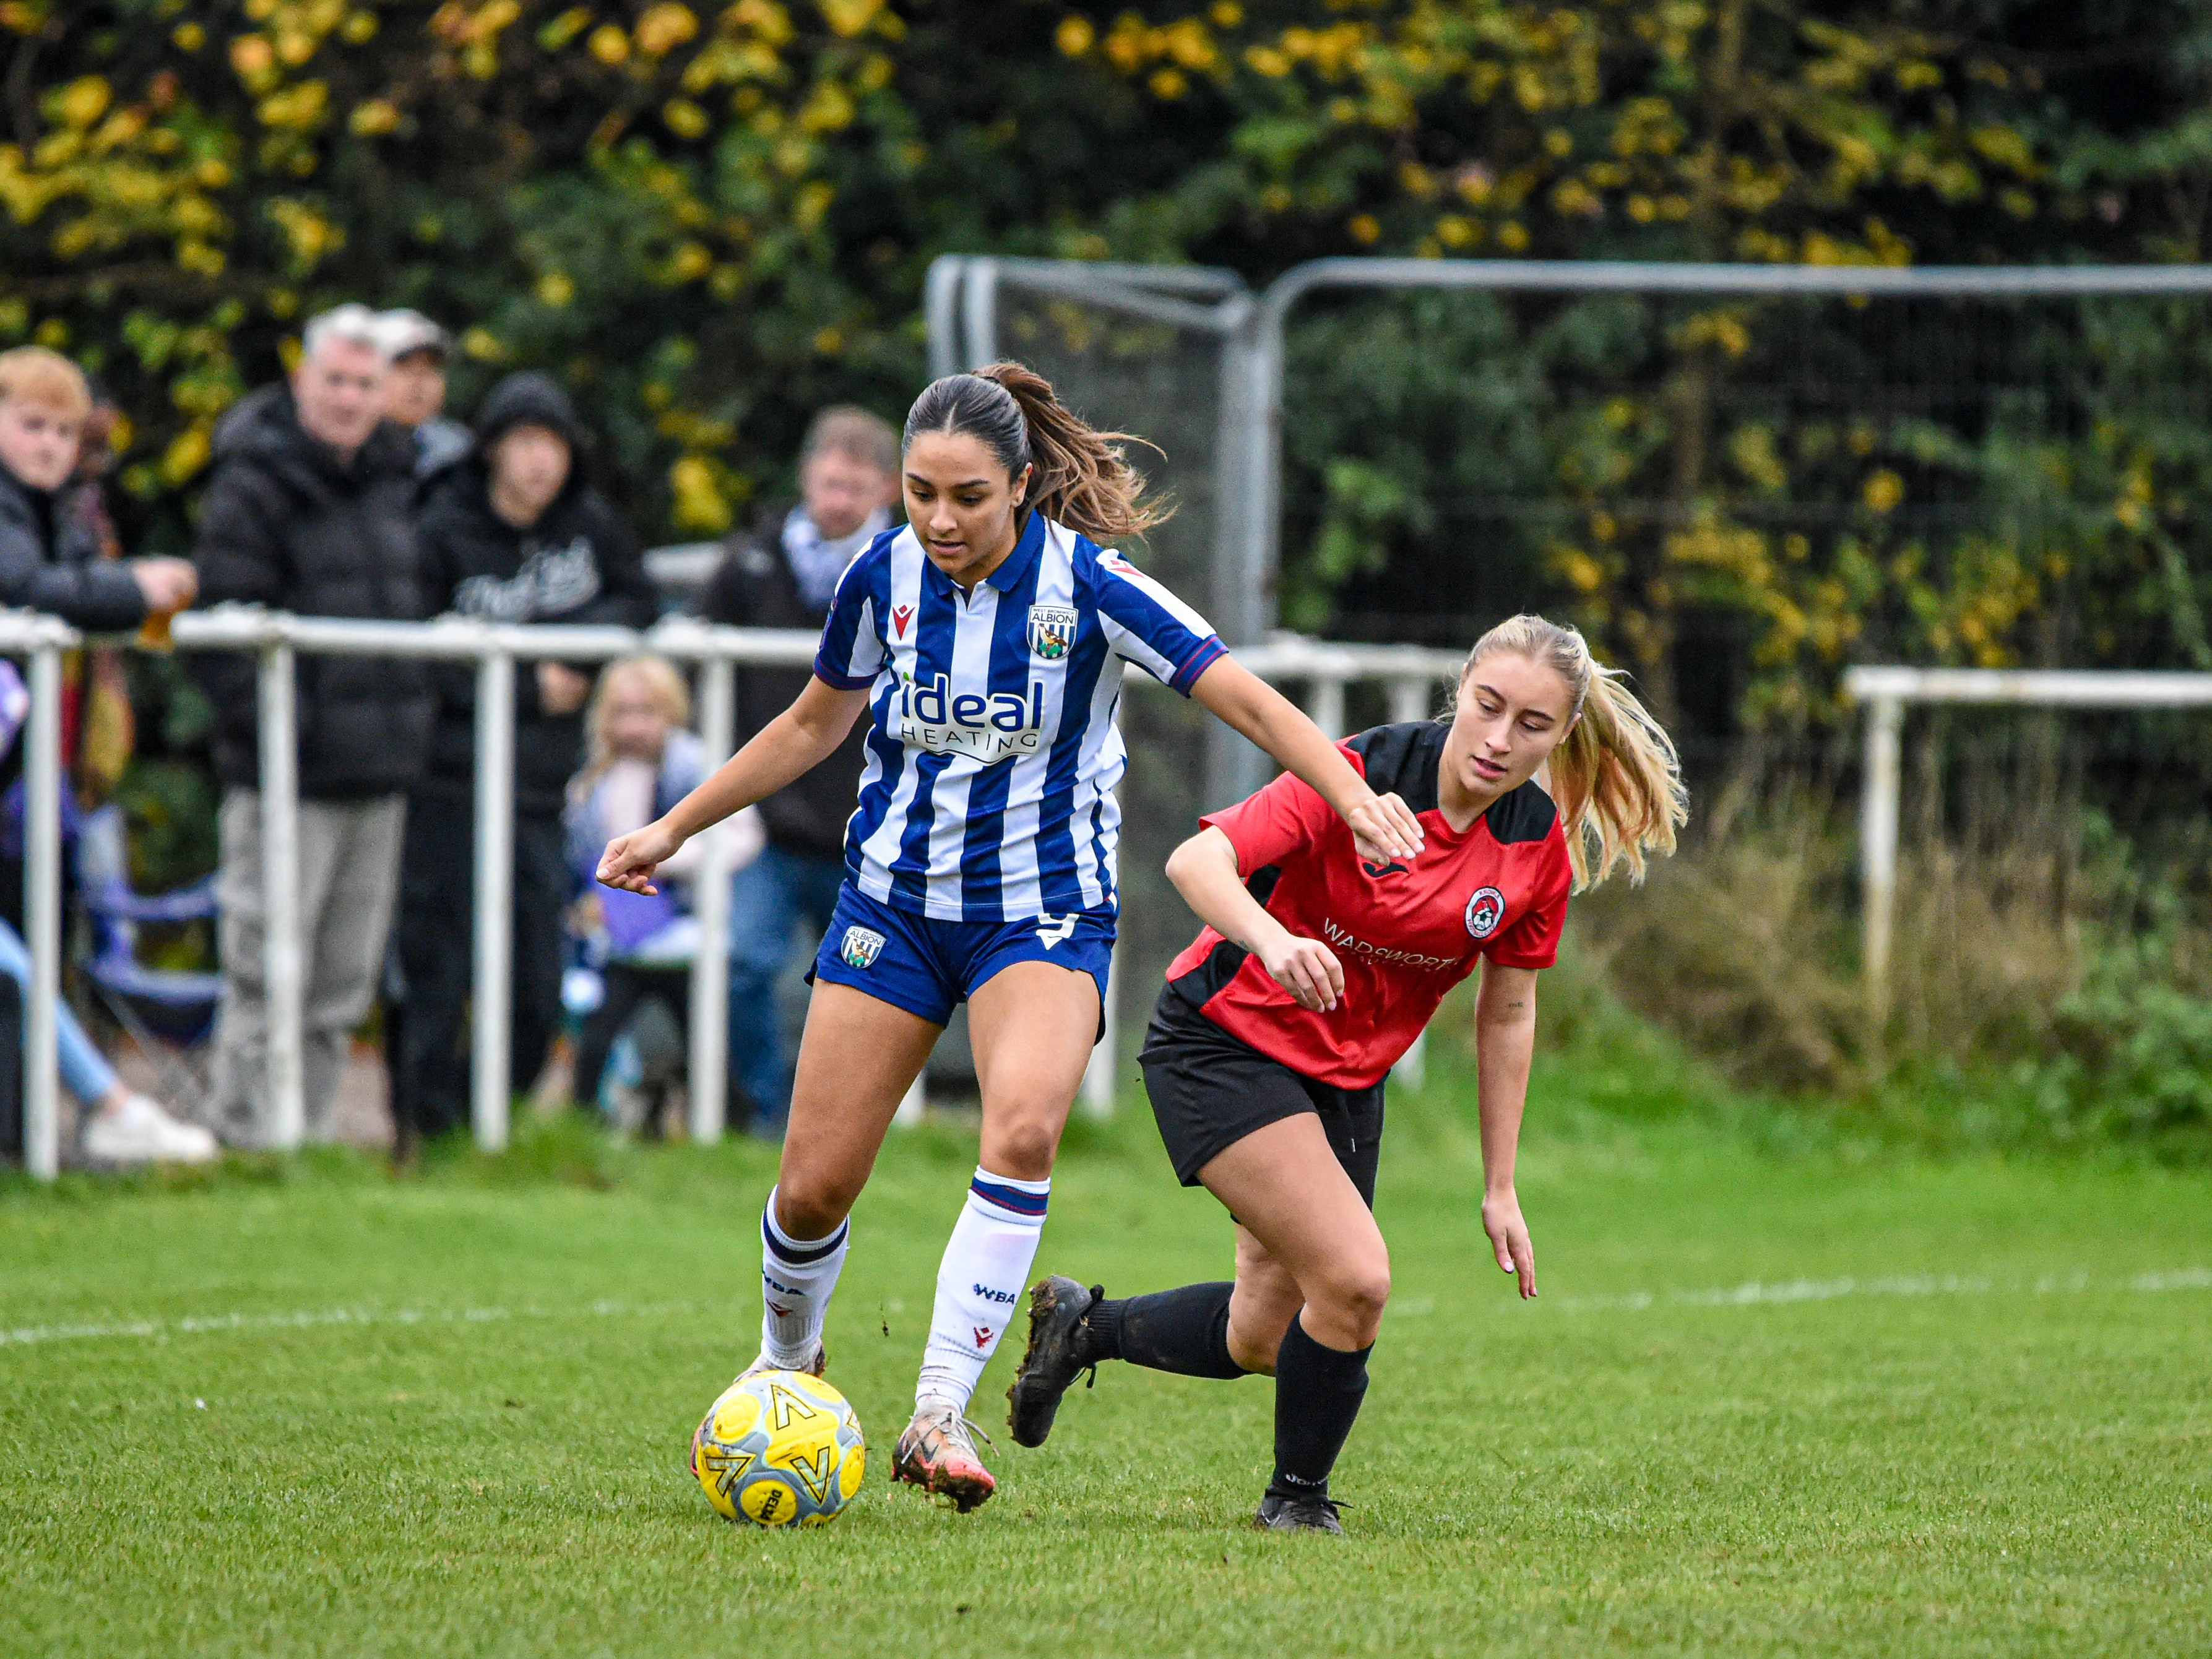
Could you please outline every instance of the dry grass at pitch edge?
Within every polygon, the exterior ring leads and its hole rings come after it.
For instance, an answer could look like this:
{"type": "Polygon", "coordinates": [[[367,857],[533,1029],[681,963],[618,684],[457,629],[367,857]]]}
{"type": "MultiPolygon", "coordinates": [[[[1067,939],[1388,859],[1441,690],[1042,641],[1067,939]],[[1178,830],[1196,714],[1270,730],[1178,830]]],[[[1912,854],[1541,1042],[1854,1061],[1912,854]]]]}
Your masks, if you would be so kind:
{"type": "MultiPolygon", "coordinates": [[[[8,1560],[10,1650],[50,1654],[704,1654],[867,1644],[896,1654],[1410,1653],[2202,1653],[2212,1639],[2203,1538],[2212,1518],[2212,1206],[2200,1182],[2151,1168],[1926,1161],[1856,1147],[1776,1158],[1687,1115],[1645,1058],[1543,1063],[1521,1188],[1537,1232],[1546,1293],[1524,1308],[1480,1260],[1468,1104],[1447,1075],[1422,1103],[1399,1103],[1380,1200],[1397,1279],[1368,1407],[1339,1477],[1352,1534],[1343,1540],[1256,1536],[1241,1524],[1264,1476],[1271,1391],[1106,1370],[1070,1399],[1047,1449],[999,1453],[1000,1498],[964,1521],[885,1485],[881,1459],[902,1415],[940,1242],[973,1147],[941,1130],[895,1144],[855,1218],[855,1251],[832,1320],[833,1371],[871,1430],[875,1467],[853,1511],[819,1534],[764,1535],[717,1521],[681,1470],[684,1435],[746,1351],[755,1316],[750,1217],[769,1170],[759,1148],[621,1150],[589,1162],[538,1154],[543,1174],[464,1158],[403,1182],[345,1158],[162,1189],[73,1186],[0,1198],[0,1545],[8,1560]]],[[[1140,1122],[1085,1138],[1062,1165],[1042,1262],[1127,1292],[1223,1271],[1228,1231],[1207,1199],[1176,1189],[1140,1122]]],[[[979,1396],[994,1419],[1012,1358],[1004,1354],[979,1396]]]]}
{"type": "Polygon", "coordinates": [[[1578,1027],[1618,1025],[1620,1007],[1672,1033],[1742,1087],[1772,1092],[1932,1149],[2127,1146],[2199,1166],[2212,1160],[2212,899],[2202,876],[2211,846],[2203,835],[2178,834],[2154,852],[2125,841],[2093,814],[2042,813],[2066,821],[1975,848],[1928,836],[1900,860],[1890,1020],[1875,1039],[1860,976],[1856,844],[1822,804],[1799,797],[1754,811],[1717,808],[1716,820],[1638,891],[1617,883],[1579,900],[1570,915],[1571,946],[1545,986],[1547,1042],[1573,1043],[1578,1027]]]}

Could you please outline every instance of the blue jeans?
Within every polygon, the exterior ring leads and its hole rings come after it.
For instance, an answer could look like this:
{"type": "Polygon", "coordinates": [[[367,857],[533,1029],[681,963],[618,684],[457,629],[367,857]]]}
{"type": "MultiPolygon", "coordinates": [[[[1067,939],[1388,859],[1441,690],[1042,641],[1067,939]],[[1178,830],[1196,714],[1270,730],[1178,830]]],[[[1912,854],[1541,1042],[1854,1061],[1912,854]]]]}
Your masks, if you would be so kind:
{"type": "MultiPolygon", "coordinates": [[[[117,1075],[79,1024],[66,1002],[57,1002],[58,1068],[62,1083],[80,1103],[88,1107],[96,1105],[117,1085],[117,1075]]],[[[26,943],[12,927],[0,920],[0,972],[15,980],[27,1000],[32,975],[32,962],[26,943]]]]}
{"type": "Polygon", "coordinates": [[[752,1104],[759,1127],[778,1130],[787,1117],[792,1079],[775,991],[778,981],[795,956],[812,956],[812,941],[793,947],[793,924],[803,916],[816,936],[829,927],[844,876],[842,858],[799,854],[771,844],[732,878],[730,923],[729,1033],[731,1079],[752,1104]]]}

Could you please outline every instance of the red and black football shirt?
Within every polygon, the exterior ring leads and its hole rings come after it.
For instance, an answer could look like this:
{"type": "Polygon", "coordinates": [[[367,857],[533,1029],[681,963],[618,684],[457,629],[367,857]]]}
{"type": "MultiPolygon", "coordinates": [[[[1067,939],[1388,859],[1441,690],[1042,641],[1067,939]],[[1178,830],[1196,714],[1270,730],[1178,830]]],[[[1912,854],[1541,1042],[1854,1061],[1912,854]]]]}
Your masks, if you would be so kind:
{"type": "Polygon", "coordinates": [[[1502,966],[1543,969],[1554,963],[1572,879],[1556,805],[1532,781],[1500,797],[1464,832],[1454,832],[1438,808],[1437,781],[1447,724],[1431,721],[1379,726],[1339,745],[1377,793],[1396,792],[1420,819],[1425,842],[1412,864],[1363,864],[1348,827],[1311,787],[1286,773],[1237,805],[1201,818],[1231,841],[1247,889],[1290,933],[1324,942],[1341,963],[1346,991],[1333,1012],[1303,1010],[1249,952],[1207,927],[1169,967],[1171,987],[1224,1030],[1304,1076],[1334,1087],[1358,1090],[1379,1082],[1425,1027],[1443,997],[1486,957],[1502,966]]]}

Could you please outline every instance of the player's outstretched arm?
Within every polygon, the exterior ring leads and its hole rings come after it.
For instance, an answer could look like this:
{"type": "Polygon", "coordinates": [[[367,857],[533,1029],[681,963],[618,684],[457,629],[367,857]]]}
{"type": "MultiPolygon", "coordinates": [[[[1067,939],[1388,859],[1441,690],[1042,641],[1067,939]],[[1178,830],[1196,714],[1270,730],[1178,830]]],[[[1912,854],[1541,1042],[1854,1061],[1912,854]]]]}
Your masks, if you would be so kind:
{"type": "Polygon", "coordinates": [[[1501,1270],[1516,1274],[1522,1297],[1536,1295],[1533,1248],[1515,1190],[1514,1172],[1519,1129],[1523,1113],[1534,1040],[1537,971],[1484,961],[1475,1011],[1480,1135],[1486,1182],[1480,1215],[1501,1270]]]}
{"type": "Polygon", "coordinates": [[[1344,976],[1338,958],[1320,941],[1291,934],[1249,892],[1239,874],[1237,849],[1221,830],[1209,826],[1176,848],[1165,866],[1167,876],[1196,915],[1216,933],[1249,951],[1304,1008],[1316,1012],[1334,1011],[1344,996],[1344,976]]]}
{"type": "Polygon", "coordinates": [[[835,752],[868,702],[868,690],[841,690],[812,678],[792,705],[765,726],[734,756],[657,821],[608,843],[595,875],[601,884],[644,894],[653,894],[653,872],[696,833],[785,787],[835,752]]]}
{"type": "Polygon", "coordinates": [[[1315,790],[1351,827],[1361,856],[1377,862],[1413,859],[1419,851],[1424,836],[1416,817],[1395,793],[1377,795],[1344,757],[1336,746],[1299,708],[1225,654],[1208,666],[1192,686],[1193,697],[1315,790]]]}

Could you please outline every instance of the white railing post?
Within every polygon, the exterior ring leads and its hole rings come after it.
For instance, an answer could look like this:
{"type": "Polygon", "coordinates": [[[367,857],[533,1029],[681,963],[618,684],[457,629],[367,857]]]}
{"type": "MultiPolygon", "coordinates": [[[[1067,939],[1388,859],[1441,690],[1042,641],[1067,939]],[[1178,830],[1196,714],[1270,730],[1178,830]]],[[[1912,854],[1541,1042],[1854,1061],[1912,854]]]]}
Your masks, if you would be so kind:
{"type": "Polygon", "coordinates": [[[1863,968],[1871,1029],[1877,1042],[1887,1019],[1890,1000],[1890,974],[1899,807],[1899,733],[1903,703],[1893,696],[1875,698],[1868,708],[1863,784],[1861,836],[1863,927],[1863,968]]]}
{"type": "MultiPolygon", "coordinates": [[[[1431,681],[1425,678],[1401,677],[1388,682],[1389,716],[1392,723],[1410,723],[1427,719],[1435,712],[1431,701],[1431,681]]],[[[1392,1068],[1392,1076],[1417,1092],[1425,1086],[1426,1030],[1425,1027],[1392,1068]]]]}
{"type": "Polygon", "coordinates": [[[896,1127],[910,1129],[924,1121],[927,1102],[925,1072],[918,1073],[902,1098],[894,1114],[893,1122],[896,1127]]]}
{"type": "Polygon", "coordinates": [[[1425,678],[1403,677],[1389,680],[1388,689],[1389,719],[1392,723],[1416,722],[1430,718],[1437,712],[1432,703],[1431,689],[1433,682],[1425,678]]]}
{"type": "Polygon", "coordinates": [[[515,658],[504,642],[487,647],[477,664],[476,692],[471,1085],[471,1120],[476,1143],[485,1151],[500,1152],[507,1146],[511,1091],[511,990],[513,836],[515,709],[515,658]]]}
{"type": "Polygon", "coordinates": [[[1316,673],[1312,679],[1307,713],[1323,734],[1334,741],[1346,736],[1346,682],[1342,672],[1332,670],[1316,673]]]}
{"type": "MultiPolygon", "coordinates": [[[[694,909],[698,928],[698,947],[691,967],[688,1096],[690,1139],[703,1143],[719,1139],[726,1129],[728,1061],[728,944],[731,878],[726,837],[720,826],[708,834],[696,884],[694,909]]],[[[732,753],[734,666],[727,657],[716,656],[703,660],[698,679],[699,726],[707,767],[718,767],[732,753]]]]}
{"type": "Polygon", "coordinates": [[[30,654],[30,703],[25,731],[24,918],[33,973],[21,1000],[24,1152],[26,1168],[37,1179],[52,1180],[59,1170],[59,1139],[57,1018],[60,984],[60,849],[59,830],[61,667],[58,643],[41,641],[30,654]]]}
{"type": "Polygon", "coordinates": [[[265,1146],[284,1152],[299,1147],[305,1137],[304,1059],[305,963],[301,928],[295,658],[292,646],[277,638],[262,646],[258,677],[258,743],[264,926],[264,954],[266,1095],[260,1133],[265,1146]]]}

